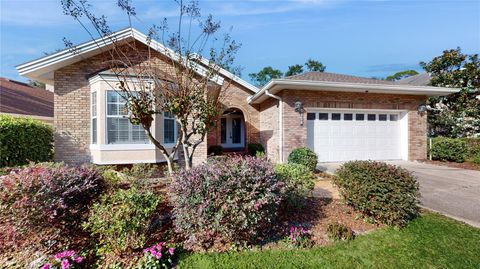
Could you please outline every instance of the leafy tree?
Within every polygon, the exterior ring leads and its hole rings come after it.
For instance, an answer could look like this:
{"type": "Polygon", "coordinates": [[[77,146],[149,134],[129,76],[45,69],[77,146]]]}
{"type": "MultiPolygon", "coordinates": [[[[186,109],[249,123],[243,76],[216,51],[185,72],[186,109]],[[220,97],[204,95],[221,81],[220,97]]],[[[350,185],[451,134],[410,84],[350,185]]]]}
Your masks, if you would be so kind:
{"type": "Polygon", "coordinates": [[[45,89],[46,87],[45,83],[35,80],[29,80],[28,82],[28,86],[29,84],[30,86],[40,88],[45,89]]]}
{"type": "Polygon", "coordinates": [[[326,68],[326,66],[325,66],[320,62],[309,58],[305,64],[306,68],[307,66],[308,71],[324,72],[326,68]]]}
{"type": "Polygon", "coordinates": [[[431,77],[430,85],[436,86],[461,88],[461,91],[444,97],[438,97],[430,98],[428,102],[432,109],[428,115],[429,131],[431,135],[437,136],[460,137],[480,136],[480,62],[477,54],[468,55],[462,53],[459,47],[456,49],[445,50],[442,55],[435,57],[428,63],[422,62],[420,64],[431,77]]]}
{"type": "Polygon", "coordinates": [[[397,72],[394,74],[386,77],[386,80],[391,81],[395,81],[399,80],[412,76],[419,74],[417,71],[413,70],[403,70],[405,71],[401,71],[397,72]]]}
{"type": "Polygon", "coordinates": [[[302,65],[296,64],[295,65],[289,66],[287,72],[286,71],[285,76],[291,76],[303,73],[304,72],[303,67],[302,65]]]}
{"type": "MultiPolygon", "coordinates": [[[[221,84],[221,66],[227,67],[230,71],[240,45],[227,34],[219,35],[221,24],[213,19],[212,14],[202,18],[197,1],[174,1],[178,8],[178,15],[170,28],[167,18],[152,26],[145,41],[148,45],[155,40],[167,47],[160,49],[171,66],[171,72],[165,72],[165,68],[158,64],[158,56],[151,48],[135,41],[125,42],[111,37],[112,32],[104,15],[96,16],[87,0],[61,0],[64,13],[80,23],[92,39],[101,38],[100,44],[111,43],[110,50],[102,52],[104,68],[110,70],[118,79],[119,83],[111,85],[125,100],[130,122],[134,124],[140,124],[144,129],[149,139],[162,154],[167,161],[169,173],[173,173],[173,160],[181,147],[187,170],[191,168],[195,150],[204,140],[208,132],[213,127],[220,110],[220,100],[231,83],[226,77],[221,84]],[[152,123],[156,113],[172,113],[180,130],[172,148],[168,148],[152,134],[152,123]],[[202,55],[208,55],[207,59],[202,55]],[[198,26],[198,30],[193,28],[198,26]]],[[[117,5],[123,11],[130,26],[137,17],[136,11],[130,0],[118,0],[117,5]]],[[[75,53],[76,49],[70,41],[64,39],[65,44],[75,53]]]]}
{"type": "Polygon", "coordinates": [[[252,80],[257,86],[262,86],[266,84],[270,80],[279,78],[283,77],[283,73],[280,70],[272,68],[271,66],[266,66],[268,67],[265,67],[257,73],[250,73],[249,76],[252,80]]]}

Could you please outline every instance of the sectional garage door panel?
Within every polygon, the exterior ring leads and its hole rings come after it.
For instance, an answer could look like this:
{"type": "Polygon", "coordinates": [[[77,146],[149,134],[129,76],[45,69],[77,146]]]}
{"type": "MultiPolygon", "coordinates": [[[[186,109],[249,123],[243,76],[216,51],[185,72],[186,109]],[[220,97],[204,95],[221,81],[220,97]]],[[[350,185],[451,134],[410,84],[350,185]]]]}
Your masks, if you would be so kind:
{"type": "Polygon", "coordinates": [[[308,146],[316,152],[319,158],[319,162],[330,162],[354,160],[388,160],[401,159],[401,140],[400,113],[391,113],[370,111],[366,112],[350,111],[346,112],[330,111],[321,111],[323,112],[308,113],[307,120],[307,128],[308,146]]]}

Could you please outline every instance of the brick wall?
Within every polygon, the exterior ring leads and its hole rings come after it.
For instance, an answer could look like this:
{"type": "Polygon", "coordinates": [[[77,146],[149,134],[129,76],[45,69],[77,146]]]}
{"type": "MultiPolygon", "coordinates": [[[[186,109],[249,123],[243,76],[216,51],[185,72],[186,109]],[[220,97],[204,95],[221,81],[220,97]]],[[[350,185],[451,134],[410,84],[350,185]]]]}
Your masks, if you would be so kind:
{"type": "Polygon", "coordinates": [[[271,98],[262,103],[260,106],[260,141],[266,150],[266,154],[269,159],[273,161],[279,161],[279,111],[279,101],[275,99],[271,98]]]}
{"type": "MultiPolygon", "coordinates": [[[[300,125],[300,114],[294,111],[294,103],[299,100],[303,103],[305,108],[335,108],[358,109],[388,109],[409,110],[408,116],[409,134],[409,151],[408,155],[410,160],[422,159],[426,159],[426,145],[427,141],[426,132],[426,115],[420,115],[417,111],[418,105],[426,101],[426,96],[408,95],[379,94],[373,93],[349,93],[312,91],[288,90],[277,95],[282,96],[284,104],[283,108],[284,126],[284,159],[286,159],[291,151],[295,148],[307,145],[307,130],[306,124],[300,125]]],[[[263,119],[263,111],[260,118],[263,119]]]]}

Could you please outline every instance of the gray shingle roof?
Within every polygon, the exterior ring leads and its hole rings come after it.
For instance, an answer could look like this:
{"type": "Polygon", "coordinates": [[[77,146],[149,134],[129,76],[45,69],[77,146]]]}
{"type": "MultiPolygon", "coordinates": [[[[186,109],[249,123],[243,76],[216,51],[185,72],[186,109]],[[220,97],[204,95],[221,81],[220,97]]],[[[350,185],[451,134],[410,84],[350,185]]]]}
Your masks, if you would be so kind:
{"type": "Polygon", "coordinates": [[[369,84],[385,84],[389,85],[396,84],[395,82],[383,80],[368,78],[354,76],[341,74],[322,72],[307,72],[302,74],[286,77],[286,79],[299,80],[321,81],[334,82],[360,83],[369,84]]]}
{"type": "Polygon", "coordinates": [[[430,75],[427,73],[422,73],[416,75],[399,80],[395,83],[404,85],[423,86],[428,86],[430,82],[430,75]]]}

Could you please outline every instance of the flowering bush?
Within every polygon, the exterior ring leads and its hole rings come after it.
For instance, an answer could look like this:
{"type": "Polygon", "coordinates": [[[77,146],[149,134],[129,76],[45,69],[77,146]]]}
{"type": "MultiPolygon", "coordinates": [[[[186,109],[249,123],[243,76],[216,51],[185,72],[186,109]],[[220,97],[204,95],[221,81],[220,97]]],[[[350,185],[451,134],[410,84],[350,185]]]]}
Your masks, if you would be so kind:
{"type": "Polygon", "coordinates": [[[299,248],[307,247],[311,247],[312,243],[311,240],[311,236],[310,232],[300,225],[298,226],[291,226],[288,231],[288,235],[285,239],[286,242],[289,247],[301,247],[299,248]]]}
{"type": "Polygon", "coordinates": [[[150,192],[143,193],[136,189],[132,188],[127,190],[118,190],[112,194],[106,194],[102,196],[100,202],[94,204],[87,222],[84,223],[83,227],[88,230],[97,237],[101,246],[99,250],[101,253],[110,251],[114,253],[119,253],[130,248],[139,248],[144,246],[147,231],[151,222],[152,216],[155,211],[160,198],[150,192]]]}
{"type": "Polygon", "coordinates": [[[39,268],[44,269],[65,269],[69,268],[73,269],[75,268],[79,268],[84,259],[84,257],[77,255],[75,251],[71,250],[67,250],[62,252],[55,254],[53,258],[49,259],[44,265],[39,268]]]}
{"type": "Polygon", "coordinates": [[[62,165],[36,164],[24,168],[12,170],[8,175],[0,177],[0,210],[20,228],[33,228],[69,225],[73,225],[78,223],[86,212],[93,199],[99,195],[103,187],[103,180],[94,168],[85,166],[77,167],[73,167],[62,165]]]}
{"type": "Polygon", "coordinates": [[[180,171],[173,176],[170,190],[174,221],[176,231],[185,237],[184,247],[188,249],[205,249],[215,246],[222,246],[234,244],[240,245],[257,241],[270,226],[274,219],[280,202],[283,184],[277,179],[272,166],[267,160],[248,156],[244,157],[236,156],[220,159],[213,159],[208,163],[195,167],[188,171],[180,171]]]}
{"type": "Polygon", "coordinates": [[[304,206],[306,199],[311,193],[314,188],[315,184],[315,179],[314,174],[305,166],[300,164],[292,163],[287,164],[277,164],[275,167],[275,171],[280,180],[284,183],[285,198],[286,204],[289,208],[300,208],[304,206]]]}
{"type": "Polygon", "coordinates": [[[145,255],[139,262],[136,268],[140,269],[144,269],[146,268],[150,269],[171,268],[172,266],[173,260],[175,253],[175,247],[170,246],[163,242],[157,244],[145,249],[144,250],[145,255]]]}
{"type": "Polygon", "coordinates": [[[337,177],[334,178],[334,183],[340,188],[340,192],[344,198],[346,202],[367,217],[371,217],[376,221],[389,225],[402,226],[406,225],[409,220],[416,217],[419,213],[418,201],[419,193],[419,185],[412,173],[405,169],[400,167],[380,162],[368,161],[352,161],[344,164],[336,171],[337,177]]]}
{"type": "Polygon", "coordinates": [[[352,240],[355,238],[355,234],[352,229],[351,229],[345,225],[340,223],[330,223],[327,227],[327,233],[329,238],[333,240],[352,240]]]}

